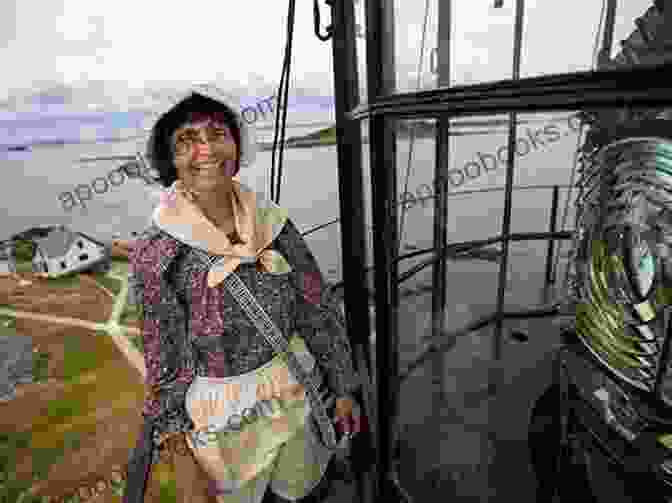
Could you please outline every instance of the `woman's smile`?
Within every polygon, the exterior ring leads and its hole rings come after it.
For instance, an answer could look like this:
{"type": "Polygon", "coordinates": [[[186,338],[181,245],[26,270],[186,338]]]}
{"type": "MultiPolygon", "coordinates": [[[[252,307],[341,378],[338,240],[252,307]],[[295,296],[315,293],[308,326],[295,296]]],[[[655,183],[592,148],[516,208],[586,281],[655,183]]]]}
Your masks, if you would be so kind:
{"type": "Polygon", "coordinates": [[[205,175],[217,174],[220,170],[220,163],[206,163],[208,164],[203,163],[203,164],[192,166],[192,172],[200,175],[207,174],[205,175]]]}

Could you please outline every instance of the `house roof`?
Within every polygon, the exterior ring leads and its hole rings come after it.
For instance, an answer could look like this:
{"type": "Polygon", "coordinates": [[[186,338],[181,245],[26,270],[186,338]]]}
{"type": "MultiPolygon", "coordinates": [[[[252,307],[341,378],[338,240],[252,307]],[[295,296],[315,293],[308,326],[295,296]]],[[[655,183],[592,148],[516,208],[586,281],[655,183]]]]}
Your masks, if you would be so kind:
{"type": "Polygon", "coordinates": [[[82,237],[91,242],[100,246],[104,246],[104,244],[80,232],[74,232],[65,227],[53,229],[45,238],[36,239],[35,242],[42,252],[46,259],[60,257],[66,254],[74,242],[78,239],[82,237]]]}
{"type": "Polygon", "coordinates": [[[45,258],[53,258],[63,256],[70,248],[76,237],[73,233],[66,229],[57,228],[53,230],[44,238],[35,239],[35,243],[42,253],[45,258]]]}
{"type": "Polygon", "coordinates": [[[14,262],[16,259],[14,249],[11,244],[4,244],[0,243],[0,261],[9,261],[14,262]]]}
{"type": "Polygon", "coordinates": [[[102,242],[82,232],[77,232],[75,233],[98,245],[103,247],[107,246],[102,242]]]}

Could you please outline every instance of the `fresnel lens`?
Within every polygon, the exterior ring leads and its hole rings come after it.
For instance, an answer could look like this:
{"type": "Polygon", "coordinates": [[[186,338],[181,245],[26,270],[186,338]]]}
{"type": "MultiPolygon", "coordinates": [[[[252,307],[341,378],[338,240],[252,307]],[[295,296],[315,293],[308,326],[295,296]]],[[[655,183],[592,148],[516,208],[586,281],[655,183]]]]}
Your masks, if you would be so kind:
{"type": "Polygon", "coordinates": [[[576,306],[575,326],[577,334],[592,354],[610,369],[614,375],[641,390],[652,393],[672,407],[672,368],[669,364],[668,320],[672,299],[672,270],[669,251],[672,243],[672,142],[666,139],[645,137],[616,141],[583,159],[577,208],[577,229],[570,286],[570,294],[576,306]]]}

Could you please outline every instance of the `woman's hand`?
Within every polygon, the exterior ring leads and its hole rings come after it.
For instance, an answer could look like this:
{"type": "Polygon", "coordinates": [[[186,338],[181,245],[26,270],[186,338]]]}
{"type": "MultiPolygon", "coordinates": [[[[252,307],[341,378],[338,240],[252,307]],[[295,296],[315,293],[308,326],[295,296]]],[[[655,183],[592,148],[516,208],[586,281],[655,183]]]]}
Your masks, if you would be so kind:
{"type": "Polygon", "coordinates": [[[351,396],[345,396],[336,399],[335,407],[336,427],[339,432],[350,437],[362,431],[364,427],[363,422],[363,417],[361,413],[361,408],[351,396]]]}

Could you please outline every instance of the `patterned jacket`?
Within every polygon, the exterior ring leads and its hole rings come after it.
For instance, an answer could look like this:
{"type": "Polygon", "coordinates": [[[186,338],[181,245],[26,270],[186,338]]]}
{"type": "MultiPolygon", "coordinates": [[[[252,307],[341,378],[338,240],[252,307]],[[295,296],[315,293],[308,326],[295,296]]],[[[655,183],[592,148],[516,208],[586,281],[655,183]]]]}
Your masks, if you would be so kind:
{"type": "MultiPolygon", "coordinates": [[[[145,401],[142,414],[152,425],[154,446],[158,446],[162,437],[169,433],[188,431],[194,427],[185,410],[185,394],[196,374],[221,377],[243,373],[263,365],[273,357],[273,350],[259,334],[223,285],[210,288],[206,282],[207,268],[190,245],[153,223],[141,236],[129,254],[132,300],[142,305],[144,357],[147,369],[146,385],[149,392],[145,401]]],[[[286,267],[274,272],[259,271],[255,263],[241,263],[235,271],[286,336],[296,332],[303,337],[324,373],[329,387],[340,396],[356,391],[359,385],[352,363],[351,347],[345,332],[344,319],[336,300],[328,296],[328,289],[315,259],[292,221],[287,218],[272,242],[272,248],[286,259],[286,267]]],[[[263,218],[264,212],[260,208],[258,218],[263,218]]],[[[153,463],[159,458],[154,454],[153,463]]]]}

